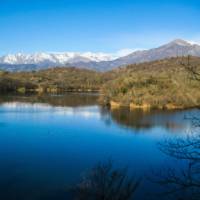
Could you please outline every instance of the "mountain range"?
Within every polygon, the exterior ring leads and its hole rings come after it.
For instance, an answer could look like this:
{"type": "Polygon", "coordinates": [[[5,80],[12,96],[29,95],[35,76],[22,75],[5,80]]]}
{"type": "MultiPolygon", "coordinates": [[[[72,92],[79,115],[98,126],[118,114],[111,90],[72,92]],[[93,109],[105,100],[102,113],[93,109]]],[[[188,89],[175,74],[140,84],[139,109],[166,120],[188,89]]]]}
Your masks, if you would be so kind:
{"type": "Polygon", "coordinates": [[[145,50],[136,51],[128,55],[121,57],[116,58],[116,57],[110,54],[102,53],[93,53],[89,52],[83,53],[75,53],[71,52],[61,53],[46,53],[24,54],[20,53],[12,55],[7,55],[0,57],[0,69],[10,71],[29,71],[45,69],[54,67],[59,66],[59,67],[68,66],[73,67],[90,69],[100,71],[106,71],[122,66],[130,64],[140,63],[158,60],[174,57],[185,56],[190,55],[200,57],[200,45],[191,43],[181,39],[177,39],[173,41],[156,48],[145,50]]]}

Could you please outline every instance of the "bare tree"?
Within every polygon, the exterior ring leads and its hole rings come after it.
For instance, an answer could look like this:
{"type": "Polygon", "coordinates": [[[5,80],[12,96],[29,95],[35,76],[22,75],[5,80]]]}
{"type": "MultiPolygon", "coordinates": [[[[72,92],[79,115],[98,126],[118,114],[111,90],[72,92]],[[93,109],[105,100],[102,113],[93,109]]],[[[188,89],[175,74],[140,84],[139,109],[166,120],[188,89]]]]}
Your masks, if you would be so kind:
{"type": "Polygon", "coordinates": [[[191,79],[195,80],[200,81],[200,73],[199,68],[198,66],[191,63],[191,58],[188,54],[187,60],[185,63],[183,60],[179,63],[187,70],[189,76],[190,76],[191,79]]]}
{"type": "Polygon", "coordinates": [[[192,117],[193,127],[193,131],[191,131],[190,135],[186,136],[185,138],[181,138],[173,140],[168,140],[159,144],[159,149],[164,153],[169,156],[179,160],[183,162],[179,169],[172,168],[168,168],[160,173],[156,174],[156,179],[153,180],[164,188],[164,192],[162,192],[162,196],[166,198],[167,196],[171,199],[184,200],[200,200],[200,118],[196,117],[192,117]]]}
{"type": "Polygon", "coordinates": [[[105,164],[99,164],[93,168],[89,174],[88,173],[74,189],[73,187],[73,192],[76,200],[128,200],[133,199],[135,193],[140,184],[140,180],[136,180],[134,179],[128,178],[126,171],[127,170],[119,169],[113,169],[113,167],[112,162],[109,162],[105,164]]]}

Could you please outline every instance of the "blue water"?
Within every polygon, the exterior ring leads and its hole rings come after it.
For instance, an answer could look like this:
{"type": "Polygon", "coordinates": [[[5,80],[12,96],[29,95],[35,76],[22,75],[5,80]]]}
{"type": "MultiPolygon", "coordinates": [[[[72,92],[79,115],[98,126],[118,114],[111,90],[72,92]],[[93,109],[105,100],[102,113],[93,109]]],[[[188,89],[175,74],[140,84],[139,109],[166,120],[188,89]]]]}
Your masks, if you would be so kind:
{"type": "MultiPolygon", "coordinates": [[[[89,101],[85,99],[80,102],[73,105],[66,103],[59,103],[67,98],[73,101],[79,97],[79,95],[66,96],[60,97],[59,101],[55,103],[38,100],[30,102],[31,97],[25,98],[13,98],[8,100],[4,100],[0,106],[0,199],[11,200],[36,199],[53,199],[53,196],[66,191],[68,187],[78,182],[81,176],[98,162],[105,162],[111,158],[117,167],[122,167],[127,166],[135,175],[142,176],[152,168],[156,169],[171,162],[172,160],[159,151],[157,143],[166,139],[185,135],[191,126],[190,122],[184,117],[199,113],[195,110],[168,112],[157,112],[143,113],[140,111],[130,112],[126,110],[116,111],[108,111],[97,104],[96,99],[89,101]]],[[[58,97],[51,97],[51,99],[58,97]]]]}

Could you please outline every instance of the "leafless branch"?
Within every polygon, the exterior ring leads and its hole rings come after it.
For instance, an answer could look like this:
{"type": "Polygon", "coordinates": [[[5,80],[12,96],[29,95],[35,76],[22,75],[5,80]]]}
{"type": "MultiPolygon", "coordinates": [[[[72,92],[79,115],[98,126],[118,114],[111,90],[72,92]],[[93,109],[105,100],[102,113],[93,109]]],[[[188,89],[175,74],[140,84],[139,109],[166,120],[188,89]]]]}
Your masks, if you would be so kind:
{"type": "Polygon", "coordinates": [[[136,180],[131,178],[128,178],[126,171],[127,170],[119,169],[114,169],[112,164],[110,161],[109,163],[103,164],[99,164],[92,169],[90,173],[85,176],[81,181],[73,190],[75,195],[75,199],[80,200],[128,200],[133,199],[133,197],[140,183],[140,180],[136,180]]]}
{"type": "Polygon", "coordinates": [[[200,81],[200,72],[198,70],[198,66],[191,64],[190,60],[190,56],[187,57],[187,62],[185,62],[181,61],[180,63],[187,71],[191,77],[191,78],[195,80],[200,81]]]}

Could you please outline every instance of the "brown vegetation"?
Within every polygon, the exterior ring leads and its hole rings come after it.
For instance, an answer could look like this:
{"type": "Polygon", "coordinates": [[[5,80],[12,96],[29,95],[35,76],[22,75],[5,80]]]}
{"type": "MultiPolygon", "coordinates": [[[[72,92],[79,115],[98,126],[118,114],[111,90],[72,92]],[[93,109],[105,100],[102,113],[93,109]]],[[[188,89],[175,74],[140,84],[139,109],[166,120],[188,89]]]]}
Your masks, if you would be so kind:
{"type": "Polygon", "coordinates": [[[38,71],[36,72],[19,72],[15,73],[3,72],[0,75],[0,92],[9,91],[27,92],[50,93],[56,93],[70,91],[83,91],[87,92],[98,91],[103,83],[103,79],[102,74],[94,71],[82,69],[70,68],[53,68],[51,69],[38,71]]]}
{"type": "MultiPolygon", "coordinates": [[[[187,65],[188,59],[186,58],[173,58],[169,59],[146,63],[130,65],[126,67],[115,70],[116,78],[108,82],[103,86],[102,91],[104,95],[101,101],[106,104],[110,104],[110,102],[115,102],[115,105],[126,105],[132,108],[140,108],[145,109],[149,108],[172,109],[179,109],[191,107],[195,107],[200,106],[200,86],[199,82],[195,79],[190,77],[188,71],[182,63],[186,63],[187,65]]],[[[196,66],[195,71],[200,73],[200,58],[194,57],[190,59],[190,65],[196,66]]]]}
{"type": "Polygon", "coordinates": [[[105,105],[109,105],[115,108],[123,106],[127,106],[133,109],[137,108],[146,110],[151,108],[168,109],[179,109],[200,106],[200,85],[198,80],[200,72],[200,58],[192,57],[189,59],[185,57],[183,58],[174,58],[157,61],[146,63],[130,65],[107,72],[103,73],[84,69],[68,68],[56,68],[38,71],[36,72],[19,72],[15,73],[3,72],[0,73],[0,92],[16,92],[25,93],[29,92],[46,93],[59,93],[68,91],[85,92],[100,92],[104,95],[101,95],[100,102],[105,105]]]}

